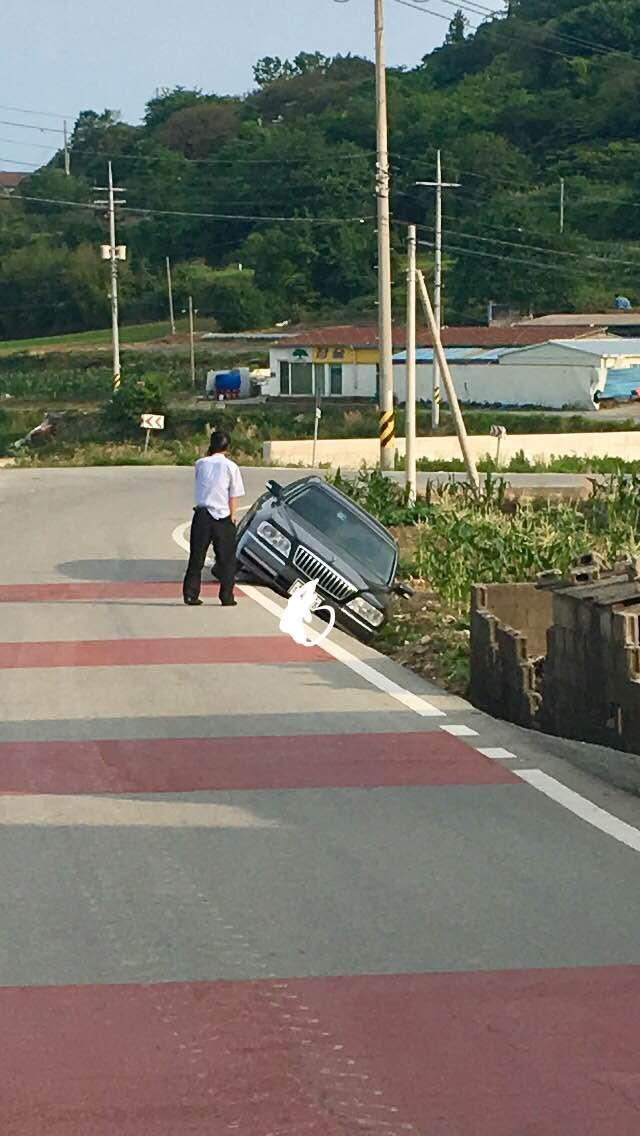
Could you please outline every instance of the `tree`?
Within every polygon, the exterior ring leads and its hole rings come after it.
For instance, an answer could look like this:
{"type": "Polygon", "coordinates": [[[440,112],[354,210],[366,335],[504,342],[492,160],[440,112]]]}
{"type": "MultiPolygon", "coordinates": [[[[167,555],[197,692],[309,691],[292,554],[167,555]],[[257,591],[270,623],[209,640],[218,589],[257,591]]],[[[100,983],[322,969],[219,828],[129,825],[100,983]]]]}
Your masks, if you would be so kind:
{"type": "Polygon", "coordinates": [[[253,71],[255,81],[258,87],[262,88],[277,80],[290,77],[293,73],[293,65],[288,61],[283,61],[278,57],[271,57],[267,56],[258,60],[254,66],[253,71]]]}
{"type": "Polygon", "coordinates": [[[458,9],[455,13],[450,23],[445,39],[445,45],[452,45],[461,43],[465,40],[468,21],[462,10],[458,9]]]}
{"type": "Polygon", "coordinates": [[[177,86],[173,88],[164,88],[146,104],[144,123],[147,129],[152,131],[157,129],[179,111],[195,105],[205,97],[200,89],[187,89],[181,86],[177,86]]]}
{"type": "Polygon", "coordinates": [[[237,130],[239,123],[238,113],[233,105],[225,102],[207,101],[179,110],[169,118],[159,130],[159,139],[171,149],[179,151],[188,159],[206,159],[219,148],[220,143],[234,134],[237,130]]]}

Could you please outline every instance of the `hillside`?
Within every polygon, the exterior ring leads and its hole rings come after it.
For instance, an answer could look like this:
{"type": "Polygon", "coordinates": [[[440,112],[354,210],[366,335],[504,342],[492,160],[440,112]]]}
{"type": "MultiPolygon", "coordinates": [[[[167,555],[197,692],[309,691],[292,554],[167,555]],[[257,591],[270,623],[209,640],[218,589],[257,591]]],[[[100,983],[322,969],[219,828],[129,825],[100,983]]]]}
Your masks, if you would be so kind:
{"type": "MultiPolygon", "coordinates": [[[[72,135],[72,177],[65,178],[60,157],[24,181],[11,199],[0,199],[0,336],[11,339],[107,325],[105,269],[97,249],[104,237],[104,219],[92,206],[95,185],[104,185],[107,159],[112,159],[118,184],[127,187],[119,237],[130,249],[122,277],[122,318],[128,323],[165,317],[165,256],[172,257],[177,310],[191,291],[202,316],[214,316],[225,331],[316,313],[375,310],[374,90],[372,64],[364,59],[301,53],[294,61],[260,60],[255,69],[256,88],[241,99],[177,89],[150,99],[142,126],[123,124],[112,111],[82,113],[72,135]]],[[[483,319],[488,300],[532,306],[539,311],[608,308],[615,292],[636,298],[636,270],[640,262],[640,0],[598,0],[584,5],[565,0],[511,0],[508,12],[470,28],[463,10],[454,15],[443,45],[413,69],[389,72],[395,252],[399,285],[406,221],[419,221],[425,261],[430,257],[433,193],[414,184],[434,177],[436,148],[442,149],[445,178],[462,183],[446,198],[446,310],[450,323],[483,319]],[[566,226],[559,232],[560,178],[565,180],[566,226]]],[[[417,2],[414,17],[419,37],[422,15],[417,2]]]]}

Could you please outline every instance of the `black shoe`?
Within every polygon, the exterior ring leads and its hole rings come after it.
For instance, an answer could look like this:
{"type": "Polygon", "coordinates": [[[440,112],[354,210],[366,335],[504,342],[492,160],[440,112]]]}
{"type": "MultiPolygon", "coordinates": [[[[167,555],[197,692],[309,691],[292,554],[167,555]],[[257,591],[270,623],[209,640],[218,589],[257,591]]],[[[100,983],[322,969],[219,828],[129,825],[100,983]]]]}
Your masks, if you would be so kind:
{"type": "Polygon", "coordinates": [[[230,607],[237,606],[237,602],[236,600],[232,598],[233,599],[221,601],[221,606],[226,607],[230,607]]]}
{"type": "Polygon", "coordinates": [[[194,597],[185,597],[184,600],[185,605],[190,606],[201,606],[203,602],[200,598],[194,597]]]}

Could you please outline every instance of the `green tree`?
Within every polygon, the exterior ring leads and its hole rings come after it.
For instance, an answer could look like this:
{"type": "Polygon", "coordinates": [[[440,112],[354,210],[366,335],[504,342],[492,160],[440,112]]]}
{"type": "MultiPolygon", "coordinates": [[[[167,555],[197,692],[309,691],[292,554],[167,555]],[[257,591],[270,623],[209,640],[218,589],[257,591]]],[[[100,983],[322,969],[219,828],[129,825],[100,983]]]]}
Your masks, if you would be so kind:
{"type": "Polygon", "coordinates": [[[450,23],[445,39],[445,45],[452,45],[461,43],[465,40],[468,23],[468,21],[462,10],[458,9],[455,13],[450,23]]]}

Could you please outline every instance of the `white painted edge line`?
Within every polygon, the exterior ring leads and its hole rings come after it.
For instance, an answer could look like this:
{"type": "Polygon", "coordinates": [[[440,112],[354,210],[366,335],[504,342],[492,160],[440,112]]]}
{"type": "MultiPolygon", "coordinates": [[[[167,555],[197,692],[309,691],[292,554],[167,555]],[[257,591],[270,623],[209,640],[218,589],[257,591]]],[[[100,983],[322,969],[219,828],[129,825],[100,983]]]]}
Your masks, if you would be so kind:
{"type": "Polygon", "coordinates": [[[465,725],[450,725],[446,724],[439,727],[442,730],[455,737],[478,737],[478,731],[475,730],[465,725]]]}
{"type": "Polygon", "coordinates": [[[539,791],[594,827],[634,850],[640,853],[640,830],[616,817],[566,786],[541,770],[518,770],[517,775],[539,791]]]}
{"type": "Polygon", "coordinates": [[[510,760],[517,759],[517,755],[510,751],[502,747],[490,747],[486,748],[479,748],[478,752],[484,756],[492,760],[510,760]]]}
{"type": "MultiPolygon", "coordinates": [[[[398,684],[353,655],[343,647],[327,639],[322,643],[322,650],[346,666],[374,687],[393,698],[422,717],[445,717],[445,712],[434,706],[419,695],[406,690],[398,684]]],[[[279,619],[284,608],[252,586],[242,586],[241,590],[250,598],[279,619]]]]}
{"type": "MultiPolygon", "coordinates": [[[[358,658],[341,646],[328,639],[322,643],[322,649],[328,654],[360,676],[372,686],[391,697],[404,706],[423,717],[446,717],[446,713],[433,705],[422,697],[405,689],[358,658]]],[[[280,620],[283,611],[283,607],[251,585],[242,585],[239,589],[249,598],[280,620]]],[[[177,545],[185,551],[189,553],[189,543],[186,537],[186,532],[189,527],[189,522],[176,526],[171,537],[177,545]]],[[[213,563],[208,557],[207,564],[213,563]]]]}

